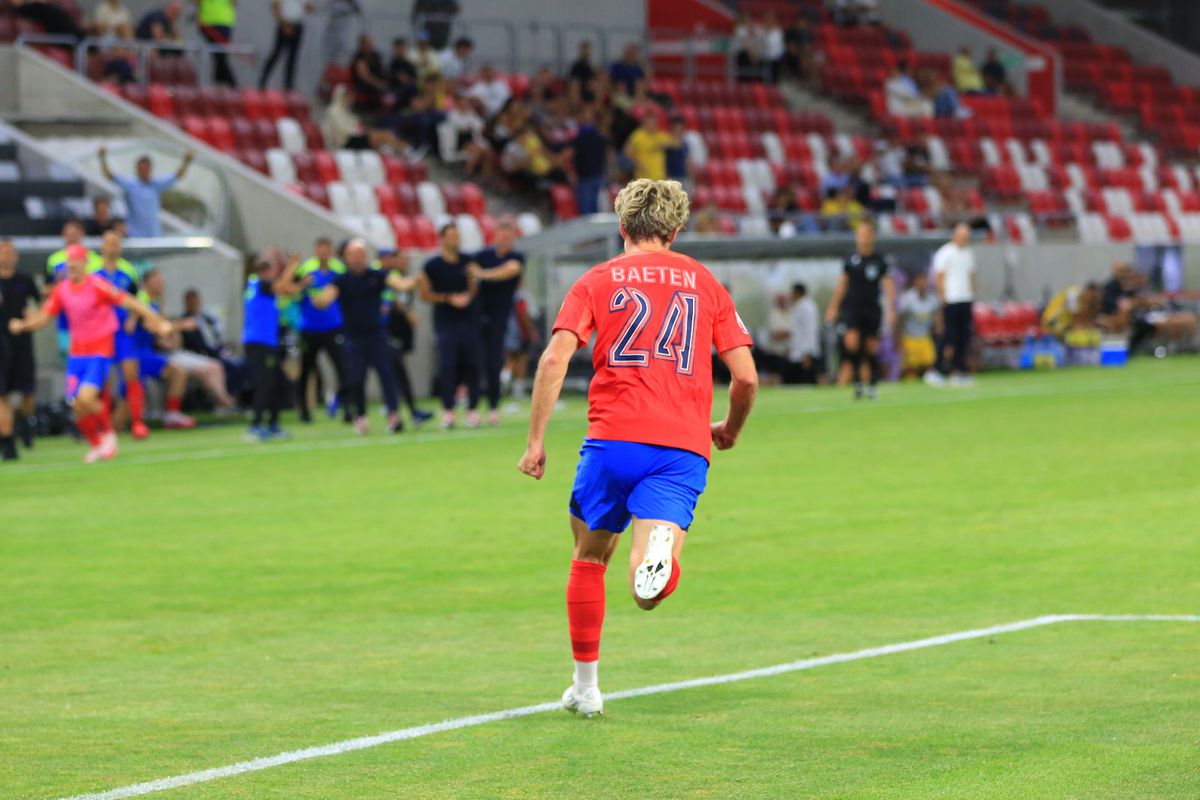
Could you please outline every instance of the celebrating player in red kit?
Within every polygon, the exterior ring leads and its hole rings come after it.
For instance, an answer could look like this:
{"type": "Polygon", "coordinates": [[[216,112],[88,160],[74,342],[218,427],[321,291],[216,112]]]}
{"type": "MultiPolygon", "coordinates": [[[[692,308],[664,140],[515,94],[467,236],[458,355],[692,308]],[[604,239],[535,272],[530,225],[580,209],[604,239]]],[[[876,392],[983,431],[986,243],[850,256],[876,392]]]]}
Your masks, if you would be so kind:
{"type": "Polygon", "coordinates": [[[626,248],[623,255],[592,268],[572,286],[553,325],[553,336],[540,361],[534,385],[528,446],[518,469],[536,479],[543,477],[545,464],[544,435],[573,353],[595,337],[593,352],[594,376],[589,391],[589,424],[570,500],[570,521],[575,543],[567,589],[568,624],[575,663],[574,683],[562,696],[565,709],[590,716],[602,713],[603,699],[598,687],[598,656],[605,605],[604,575],[621,533],[633,521],[629,581],[636,604],[649,611],[675,591],[681,574],[679,559],[699,495],[704,491],[711,446],[727,450],[735,444],[749,414],[757,389],[757,374],[751,354],[751,339],[727,291],[703,265],[668,248],[688,218],[688,198],[679,182],[640,179],[627,184],[614,202],[626,248]],[[713,388],[711,352],[714,346],[731,373],[730,406],[725,420],[711,424],[713,388]]]}

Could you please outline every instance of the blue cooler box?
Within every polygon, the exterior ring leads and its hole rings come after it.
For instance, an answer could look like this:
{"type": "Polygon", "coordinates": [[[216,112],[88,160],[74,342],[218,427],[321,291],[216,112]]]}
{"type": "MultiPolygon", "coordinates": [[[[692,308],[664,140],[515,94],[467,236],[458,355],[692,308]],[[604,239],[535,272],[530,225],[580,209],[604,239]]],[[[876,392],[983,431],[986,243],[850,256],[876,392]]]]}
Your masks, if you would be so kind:
{"type": "Polygon", "coordinates": [[[1128,362],[1128,343],[1124,340],[1108,340],[1102,342],[1100,348],[1100,366],[1107,367],[1118,367],[1125,366],[1128,362]]]}

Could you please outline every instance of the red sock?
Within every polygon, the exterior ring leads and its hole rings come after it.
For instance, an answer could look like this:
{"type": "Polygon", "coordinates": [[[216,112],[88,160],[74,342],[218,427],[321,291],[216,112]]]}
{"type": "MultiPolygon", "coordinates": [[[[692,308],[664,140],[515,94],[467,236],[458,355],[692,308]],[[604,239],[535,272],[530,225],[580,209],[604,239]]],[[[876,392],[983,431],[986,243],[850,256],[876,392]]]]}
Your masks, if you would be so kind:
{"type": "Polygon", "coordinates": [[[656,598],[660,602],[670,596],[676,589],[680,578],[681,572],[680,564],[678,559],[674,559],[672,573],[666,585],[656,598]]]}
{"type": "Polygon", "coordinates": [[[605,609],[605,592],[604,579],[606,568],[603,564],[572,560],[567,590],[567,606],[569,629],[574,659],[578,661],[597,661],[599,657],[599,648],[605,609]]]}
{"type": "Polygon", "coordinates": [[[113,406],[113,401],[112,394],[109,388],[105,387],[101,394],[101,402],[104,414],[106,415],[111,414],[113,406]]]}
{"type": "Polygon", "coordinates": [[[99,414],[91,414],[79,417],[76,422],[78,428],[88,442],[94,447],[98,445],[100,441],[102,419],[99,414]]]}
{"type": "Polygon", "coordinates": [[[98,427],[100,435],[112,431],[111,410],[111,406],[104,406],[100,412],[95,415],[98,419],[98,427]]]}
{"type": "Polygon", "coordinates": [[[139,423],[143,421],[144,403],[144,390],[140,381],[134,381],[128,383],[126,387],[126,398],[132,423],[139,423]]]}
{"type": "Polygon", "coordinates": [[[182,397],[172,397],[168,396],[166,399],[166,409],[171,412],[181,412],[182,397]]]}

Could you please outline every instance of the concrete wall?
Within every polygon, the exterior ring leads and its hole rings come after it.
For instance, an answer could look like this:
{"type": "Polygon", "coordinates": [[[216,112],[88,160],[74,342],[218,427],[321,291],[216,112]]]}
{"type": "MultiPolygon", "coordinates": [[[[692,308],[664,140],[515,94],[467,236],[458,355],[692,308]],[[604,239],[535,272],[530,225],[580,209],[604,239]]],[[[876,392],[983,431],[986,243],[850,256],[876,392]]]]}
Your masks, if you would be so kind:
{"type": "Polygon", "coordinates": [[[1165,67],[1169,70],[1177,82],[1187,85],[1200,85],[1200,56],[1152,32],[1130,22],[1120,15],[1087,0],[1055,0],[1044,5],[1056,23],[1080,25],[1090,33],[1094,40],[1107,44],[1123,46],[1130,51],[1135,60],[1165,67]]]}

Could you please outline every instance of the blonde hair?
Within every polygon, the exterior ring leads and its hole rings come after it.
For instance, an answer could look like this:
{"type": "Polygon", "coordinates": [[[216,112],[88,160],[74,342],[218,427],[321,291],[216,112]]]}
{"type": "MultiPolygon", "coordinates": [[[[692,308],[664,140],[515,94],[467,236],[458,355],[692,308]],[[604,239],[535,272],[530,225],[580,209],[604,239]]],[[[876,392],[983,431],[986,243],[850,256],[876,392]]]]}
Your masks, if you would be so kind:
{"type": "Polygon", "coordinates": [[[667,180],[657,181],[643,178],[632,181],[620,191],[615,200],[614,207],[626,235],[634,242],[657,239],[666,244],[686,223],[689,216],[689,198],[679,181],[667,180]]]}

